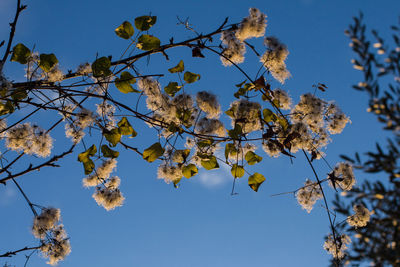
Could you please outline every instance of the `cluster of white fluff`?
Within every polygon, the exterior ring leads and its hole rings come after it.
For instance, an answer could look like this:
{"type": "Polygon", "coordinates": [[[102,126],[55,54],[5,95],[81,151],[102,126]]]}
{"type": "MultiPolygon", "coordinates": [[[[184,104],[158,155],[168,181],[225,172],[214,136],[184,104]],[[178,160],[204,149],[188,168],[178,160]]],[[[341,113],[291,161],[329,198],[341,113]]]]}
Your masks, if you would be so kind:
{"type": "Polygon", "coordinates": [[[83,179],[83,185],[86,187],[92,187],[96,186],[96,189],[92,196],[94,198],[98,205],[102,206],[108,211],[113,209],[122,205],[125,199],[119,189],[120,182],[120,178],[118,176],[114,176],[110,177],[117,164],[117,159],[107,159],[89,176],[83,179]]]}
{"type": "Polygon", "coordinates": [[[171,160],[176,163],[184,163],[185,159],[186,161],[186,155],[184,150],[176,150],[172,152],[170,158],[171,156],[171,160]]]}
{"type": "Polygon", "coordinates": [[[232,117],[232,128],[236,124],[242,127],[242,133],[248,133],[259,130],[261,129],[260,114],[261,107],[259,103],[249,101],[245,99],[241,99],[231,103],[229,110],[232,114],[231,119],[232,117]]]}
{"type": "Polygon", "coordinates": [[[343,234],[339,236],[336,236],[336,242],[332,235],[329,235],[326,240],[323,247],[329,254],[333,255],[334,258],[341,259],[345,256],[345,251],[347,248],[347,244],[351,244],[351,240],[350,237],[345,234],[343,234]]]}
{"type": "Polygon", "coordinates": [[[108,211],[116,208],[117,207],[122,206],[123,203],[125,199],[119,189],[120,182],[120,178],[116,176],[112,176],[114,177],[109,178],[107,182],[104,185],[104,187],[99,187],[101,186],[96,187],[96,191],[94,192],[93,197],[97,203],[98,205],[102,206],[108,211]]]}
{"type": "Polygon", "coordinates": [[[291,109],[292,101],[291,97],[289,96],[287,92],[281,89],[274,89],[272,92],[273,96],[272,100],[275,101],[277,101],[279,104],[278,108],[282,109],[283,110],[289,110],[291,109]]]}
{"type": "Polygon", "coordinates": [[[50,82],[59,82],[63,80],[64,79],[64,75],[60,68],[59,69],[59,64],[56,64],[50,71],[46,73],[47,77],[47,80],[50,82]]]}
{"type": "Polygon", "coordinates": [[[259,37],[264,36],[266,25],[266,15],[262,13],[256,8],[249,8],[249,16],[243,19],[239,25],[237,30],[230,29],[222,32],[221,36],[221,40],[225,47],[222,53],[221,60],[224,66],[231,66],[233,63],[238,64],[244,62],[244,56],[246,49],[244,41],[247,39],[254,37],[259,37]]]}
{"type": "Polygon", "coordinates": [[[101,117],[103,122],[104,122],[105,126],[106,129],[110,130],[116,126],[116,120],[114,116],[115,110],[116,110],[115,106],[111,104],[106,101],[101,102],[103,103],[97,104],[96,103],[97,110],[96,108],[96,113],[101,117]]]}
{"type": "Polygon", "coordinates": [[[159,166],[158,169],[157,173],[158,175],[158,179],[162,179],[168,184],[172,182],[173,183],[177,183],[182,177],[183,176],[181,167],[180,167],[176,165],[169,164],[166,162],[165,162],[159,166]]]}
{"type": "Polygon", "coordinates": [[[265,44],[268,48],[266,52],[261,56],[260,61],[264,66],[272,75],[275,79],[282,83],[284,83],[286,79],[290,77],[290,72],[286,68],[285,61],[289,53],[288,49],[287,49],[286,45],[282,44],[277,38],[273,37],[265,37],[265,44]]]}
{"type": "Polygon", "coordinates": [[[341,133],[346,125],[350,120],[335,104],[331,103],[330,103],[328,107],[328,113],[327,111],[328,121],[327,130],[332,134],[337,134],[341,133]]]}
{"type": "MultiPolygon", "coordinates": [[[[349,163],[343,162],[339,162],[333,171],[328,177],[329,178],[333,176],[334,182],[337,185],[343,190],[347,191],[351,190],[355,183],[356,182],[352,167],[349,163]]],[[[332,186],[333,181],[331,179],[330,182],[332,186]]]]}
{"type": "Polygon", "coordinates": [[[109,159],[105,161],[104,161],[92,174],[87,177],[83,179],[83,185],[86,187],[93,187],[105,182],[110,176],[113,171],[116,167],[117,163],[117,159],[109,159]]]}
{"type": "Polygon", "coordinates": [[[79,65],[77,69],[76,73],[80,75],[88,75],[93,72],[92,71],[91,64],[87,63],[82,63],[84,64],[79,65]]]}
{"type": "Polygon", "coordinates": [[[60,210],[53,208],[46,208],[42,210],[41,215],[35,216],[32,228],[33,235],[37,238],[42,239],[42,245],[40,249],[43,256],[49,259],[48,264],[55,265],[60,261],[64,259],[71,251],[71,247],[66,233],[63,225],[59,223],[60,219],[60,210]]]}
{"type": "Polygon", "coordinates": [[[354,205],[353,208],[355,214],[347,218],[347,222],[349,225],[357,228],[358,227],[362,227],[366,226],[370,219],[370,212],[367,208],[362,205],[354,205]]]}
{"type": "Polygon", "coordinates": [[[29,80],[35,80],[43,78],[43,74],[41,69],[39,67],[38,69],[39,60],[39,56],[38,52],[32,52],[28,59],[28,63],[25,65],[27,66],[25,69],[25,77],[29,80]]]}
{"type": "Polygon", "coordinates": [[[221,137],[225,136],[226,132],[225,128],[223,124],[220,120],[216,119],[209,119],[205,117],[203,117],[197,122],[195,131],[197,134],[206,135],[215,135],[221,137]]]}
{"type": "Polygon", "coordinates": [[[262,144],[262,147],[265,152],[271,157],[275,157],[275,158],[280,156],[281,152],[282,151],[278,141],[276,140],[268,140],[268,141],[262,144]]]}
{"type": "Polygon", "coordinates": [[[226,45],[222,53],[221,60],[224,66],[230,66],[233,64],[231,63],[239,64],[243,62],[245,58],[244,55],[246,51],[246,49],[245,44],[238,39],[236,38],[235,31],[231,30],[227,30],[222,32],[221,36],[221,40],[224,45],[226,45]]]}
{"type": "Polygon", "coordinates": [[[40,63],[39,54],[36,52],[32,52],[28,59],[28,62],[25,69],[25,76],[29,80],[33,80],[44,79],[50,82],[59,82],[63,81],[64,77],[64,75],[61,69],[60,68],[58,63],[51,68],[50,71],[46,72],[42,70],[42,69],[38,67],[40,63]]]}
{"type": "Polygon", "coordinates": [[[73,119],[71,123],[67,123],[65,126],[65,133],[67,137],[72,139],[72,140],[75,144],[79,143],[84,136],[85,134],[84,129],[90,126],[95,122],[96,118],[96,117],[91,111],[86,109],[82,109],[76,116],[74,120],[73,119]]]}
{"type": "Polygon", "coordinates": [[[6,146],[10,149],[17,151],[22,151],[27,154],[34,154],[40,157],[46,157],[51,154],[51,150],[53,146],[53,140],[49,134],[38,126],[34,125],[33,126],[29,123],[25,123],[23,124],[19,124],[13,127],[7,131],[5,135],[6,139],[6,146]]]}
{"type": "Polygon", "coordinates": [[[239,27],[235,34],[238,40],[243,41],[250,38],[257,37],[255,38],[264,36],[266,27],[266,15],[262,13],[256,8],[250,8],[249,11],[249,16],[243,19],[239,26],[239,27]]]}
{"type": "Polygon", "coordinates": [[[196,98],[196,102],[199,109],[206,113],[207,118],[211,119],[218,118],[219,118],[221,112],[221,108],[216,96],[214,94],[204,91],[202,91],[197,93],[196,98]]]}
{"type": "Polygon", "coordinates": [[[163,121],[167,123],[174,123],[179,126],[181,123],[180,119],[177,116],[178,113],[187,111],[191,113],[189,120],[185,123],[189,125],[194,123],[195,118],[196,110],[193,106],[194,102],[191,96],[183,93],[178,95],[171,99],[169,96],[161,92],[161,88],[159,83],[155,80],[150,78],[143,78],[138,81],[138,88],[147,96],[146,103],[149,110],[153,111],[153,117],[158,120],[163,121]]]}
{"type": "Polygon", "coordinates": [[[39,216],[35,216],[33,225],[32,230],[33,235],[37,238],[41,239],[45,239],[47,231],[54,228],[56,224],[60,219],[60,211],[59,209],[51,208],[44,208],[39,216]]]}
{"type": "MultiPolygon", "coordinates": [[[[324,148],[330,141],[330,134],[336,134],[341,132],[349,120],[335,104],[326,102],[311,94],[306,94],[301,96],[299,103],[292,109],[290,118],[292,123],[287,130],[283,130],[277,121],[274,127],[276,135],[281,141],[291,135],[290,146],[290,151],[295,153],[299,150],[303,149],[310,152],[314,152],[317,160],[324,154],[319,149],[324,148]]],[[[289,109],[292,101],[285,91],[278,89],[273,91],[273,99],[279,101],[281,108],[289,109]]],[[[277,141],[269,141],[264,144],[263,148],[270,156],[275,157],[280,155],[281,148],[277,141]]]]}
{"type": "Polygon", "coordinates": [[[305,183],[304,187],[303,187],[297,191],[296,196],[298,203],[303,207],[301,208],[305,209],[309,214],[313,208],[313,207],[317,200],[321,199],[323,197],[322,192],[318,184],[313,182],[312,181],[307,179],[305,183]]]}
{"type": "Polygon", "coordinates": [[[328,103],[313,95],[309,93],[308,94],[302,95],[299,102],[292,111],[292,118],[291,116],[293,122],[298,122],[300,121],[305,123],[309,126],[312,131],[316,131],[320,128],[325,126],[331,134],[336,134],[341,133],[346,124],[350,121],[348,117],[333,103],[328,103]]]}

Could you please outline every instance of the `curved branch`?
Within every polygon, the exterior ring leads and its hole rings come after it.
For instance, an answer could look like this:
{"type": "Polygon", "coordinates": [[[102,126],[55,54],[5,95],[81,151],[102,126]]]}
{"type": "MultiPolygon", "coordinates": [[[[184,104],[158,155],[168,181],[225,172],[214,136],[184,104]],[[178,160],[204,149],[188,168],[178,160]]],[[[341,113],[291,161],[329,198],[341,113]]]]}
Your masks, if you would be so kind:
{"type": "Polygon", "coordinates": [[[8,42],[6,50],[2,60],[1,59],[0,66],[0,73],[6,61],[10,52],[12,43],[15,33],[17,23],[20,13],[28,6],[24,5],[21,5],[21,0],[18,0],[17,3],[17,8],[16,13],[14,19],[12,23],[10,23],[11,28],[8,42]]]}
{"type": "Polygon", "coordinates": [[[34,247],[25,247],[21,249],[13,251],[10,251],[0,255],[0,257],[11,257],[15,255],[20,252],[32,250],[36,250],[41,248],[43,246],[38,246],[34,247]]]}

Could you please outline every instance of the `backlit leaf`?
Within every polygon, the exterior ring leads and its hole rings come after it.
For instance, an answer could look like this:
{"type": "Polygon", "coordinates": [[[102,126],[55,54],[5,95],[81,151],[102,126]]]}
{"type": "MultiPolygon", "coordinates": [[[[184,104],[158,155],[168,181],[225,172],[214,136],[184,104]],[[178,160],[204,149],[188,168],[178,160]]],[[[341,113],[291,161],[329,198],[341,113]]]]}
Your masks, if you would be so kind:
{"type": "Polygon", "coordinates": [[[160,46],[160,41],[158,38],[151,35],[149,35],[143,34],[145,35],[141,35],[138,39],[138,42],[136,46],[140,49],[143,50],[147,51],[159,48],[160,46]]]}
{"type": "Polygon", "coordinates": [[[120,37],[124,39],[128,39],[133,36],[134,32],[134,29],[131,23],[127,21],[124,21],[120,26],[115,29],[115,33],[120,37]]]}
{"type": "Polygon", "coordinates": [[[137,132],[134,130],[129,122],[126,117],[123,117],[118,123],[119,130],[122,136],[123,135],[133,135],[130,137],[134,137],[137,136],[137,132]]]}
{"type": "Polygon", "coordinates": [[[13,47],[13,52],[11,57],[11,61],[13,61],[18,62],[22,64],[26,64],[28,63],[28,59],[31,54],[31,50],[21,43],[18,44],[13,47]]]}
{"type": "Polygon", "coordinates": [[[245,156],[245,160],[247,161],[249,165],[253,165],[262,161],[262,157],[258,155],[251,151],[248,151],[245,156]]]}
{"type": "Polygon", "coordinates": [[[157,142],[149,147],[150,148],[145,149],[143,153],[143,159],[144,159],[149,162],[153,162],[154,161],[164,154],[164,148],[162,148],[161,144],[157,142]]]}
{"type": "Polygon", "coordinates": [[[43,69],[45,72],[49,72],[58,62],[58,60],[54,54],[53,53],[51,54],[40,54],[39,59],[40,59],[39,63],[39,67],[43,69]]]}
{"type": "Polygon", "coordinates": [[[155,16],[142,16],[135,18],[135,27],[141,31],[146,31],[150,29],[156,22],[157,21],[157,17],[155,16]]]}
{"type": "Polygon", "coordinates": [[[119,152],[114,150],[113,150],[106,145],[102,145],[101,147],[101,151],[104,157],[111,158],[117,158],[119,156],[119,152]]]}
{"type": "Polygon", "coordinates": [[[109,58],[107,57],[101,57],[94,61],[92,65],[93,76],[96,77],[102,77],[109,76],[111,73],[110,69],[111,65],[111,62],[109,58]]]}
{"type": "Polygon", "coordinates": [[[124,71],[126,72],[122,72],[120,78],[116,78],[115,83],[115,85],[122,93],[139,92],[139,91],[135,89],[130,85],[136,83],[136,79],[128,72],[124,71]]]}
{"type": "Polygon", "coordinates": [[[260,185],[266,180],[264,176],[263,175],[258,173],[255,173],[249,177],[248,180],[248,185],[256,192],[257,192],[260,185]]]}
{"type": "Polygon", "coordinates": [[[198,173],[198,169],[197,169],[196,165],[192,164],[188,164],[188,165],[182,167],[182,173],[186,178],[190,178],[198,173]]]}
{"type": "Polygon", "coordinates": [[[184,73],[184,80],[188,83],[192,83],[200,79],[201,76],[198,74],[192,73],[188,71],[184,73]]]}
{"type": "Polygon", "coordinates": [[[234,178],[240,178],[244,176],[245,172],[244,168],[242,168],[244,167],[237,164],[234,164],[231,169],[231,173],[234,178]]]}
{"type": "Polygon", "coordinates": [[[171,73],[182,72],[184,71],[184,64],[183,60],[179,60],[181,61],[174,67],[167,70],[171,73]]]}
{"type": "Polygon", "coordinates": [[[169,82],[169,83],[164,89],[165,92],[169,95],[173,97],[174,97],[177,92],[183,87],[181,86],[179,86],[177,82],[169,82]]]}
{"type": "Polygon", "coordinates": [[[121,134],[119,128],[112,128],[114,129],[104,131],[103,134],[106,139],[113,147],[117,145],[119,142],[121,138],[121,134]]]}
{"type": "Polygon", "coordinates": [[[201,164],[205,169],[210,170],[219,168],[219,165],[215,156],[208,156],[207,159],[203,159],[201,162],[201,164]]]}

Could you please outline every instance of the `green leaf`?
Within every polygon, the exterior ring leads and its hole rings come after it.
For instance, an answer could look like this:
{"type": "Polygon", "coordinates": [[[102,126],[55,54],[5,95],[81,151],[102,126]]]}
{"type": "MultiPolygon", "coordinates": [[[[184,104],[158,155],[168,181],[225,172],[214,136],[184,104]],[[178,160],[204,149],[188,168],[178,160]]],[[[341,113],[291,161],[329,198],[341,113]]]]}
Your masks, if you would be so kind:
{"type": "Polygon", "coordinates": [[[176,116],[187,128],[191,127],[192,123],[191,119],[192,113],[193,112],[189,109],[182,108],[178,108],[176,111],[176,116]]]}
{"type": "Polygon", "coordinates": [[[259,156],[253,152],[252,151],[248,151],[245,156],[245,160],[247,161],[249,165],[253,165],[262,161],[263,158],[260,156],[259,156]]]}
{"type": "Polygon", "coordinates": [[[244,176],[245,172],[244,168],[242,168],[244,167],[237,164],[234,164],[231,169],[231,173],[234,178],[240,178],[244,176]]]}
{"type": "Polygon", "coordinates": [[[200,79],[201,76],[198,74],[192,73],[188,71],[184,73],[184,80],[188,83],[192,83],[200,79]]]}
{"type": "Polygon", "coordinates": [[[134,32],[134,29],[131,23],[127,21],[124,21],[120,26],[115,29],[115,33],[120,37],[124,39],[128,39],[133,36],[134,32]]]}
{"type": "Polygon", "coordinates": [[[101,150],[102,153],[104,157],[111,158],[117,158],[119,156],[119,152],[111,149],[106,145],[102,145],[101,150]]]}
{"type": "Polygon", "coordinates": [[[283,130],[284,130],[286,131],[289,125],[287,120],[286,119],[282,117],[278,117],[278,121],[281,126],[282,126],[283,130]]]}
{"type": "Polygon", "coordinates": [[[95,145],[93,145],[85,151],[79,154],[78,157],[78,161],[83,163],[84,170],[85,174],[86,175],[90,174],[93,170],[95,166],[94,162],[89,158],[97,153],[97,149],[95,145]]]}
{"type": "Polygon", "coordinates": [[[181,181],[182,177],[179,178],[174,180],[173,182],[174,188],[179,188],[178,182],[179,183],[181,181]]]}
{"type": "Polygon", "coordinates": [[[111,73],[110,69],[111,65],[111,62],[109,58],[107,57],[101,57],[94,61],[92,65],[93,76],[96,77],[102,77],[109,76],[111,73]]]}
{"type": "Polygon", "coordinates": [[[201,161],[201,165],[206,169],[208,170],[217,169],[219,168],[219,165],[215,156],[208,156],[207,159],[205,159],[201,161]]]}
{"type": "Polygon", "coordinates": [[[141,31],[146,31],[150,29],[156,22],[157,18],[156,16],[141,16],[136,18],[135,19],[135,24],[136,28],[140,30],[141,31]]]}
{"type": "Polygon", "coordinates": [[[93,144],[92,146],[85,151],[79,154],[78,157],[78,161],[83,162],[91,156],[93,156],[97,153],[97,149],[95,145],[93,144]]]}
{"type": "Polygon", "coordinates": [[[58,63],[58,59],[56,57],[53,53],[49,54],[40,54],[39,60],[40,59],[39,63],[39,67],[43,69],[46,72],[52,71],[50,70],[58,63]]]}
{"type": "Polygon", "coordinates": [[[190,178],[198,173],[198,169],[197,169],[196,165],[192,164],[188,164],[188,165],[182,167],[182,172],[184,177],[189,178],[190,178]]]}
{"type": "Polygon", "coordinates": [[[144,159],[149,162],[153,162],[157,159],[164,154],[164,148],[162,148],[161,144],[157,142],[149,147],[150,148],[145,149],[143,153],[143,159],[144,159]]]}
{"type": "Polygon", "coordinates": [[[123,117],[118,123],[119,130],[122,136],[123,135],[133,135],[130,137],[134,137],[137,136],[137,132],[134,130],[129,122],[126,117],[123,117]]]}
{"type": "Polygon", "coordinates": [[[21,100],[22,100],[28,97],[27,91],[23,89],[17,89],[13,91],[11,95],[12,99],[16,101],[21,100]]]}
{"type": "Polygon", "coordinates": [[[232,118],[234,118],[234,113],[232,109],[228,109],[230,110],[225,111],[225,114],[232,118]]]}
{"type": "Polygon", "coordinates": [[[181,86],[179,86],[177,82],[169,82],[169,83],[164,89],[167,94],[173,97],[174,97],[177,92],[183,87],[181,86]]]}
{"type": "Polygon", "coordinates": [[[213,141],[209,139],[205,139],[207,140],[202,140],[198,142],[197,141],[197,146],[201,148],[203,148],[208,147],[212,145],[213,141]]]}
{"type": "Polygon", "coordinates": [[[255,173],[248,178],[248,183],[251,188],[256,192],[257,192],[260,185],[266,180],[264,176],[263,175],[258,173],[255,173]]]}
{"type": "Polygon", "coordinates": [[[145,35],[141,35],[138,39],[138,42],[136,46],[140,49],[143,50],[147,51],[159,48],[160,46],[160,41],[158,38],[151,35],[149,35],[143,34],[145,35]]]}
{"type": "Polygon", "coordinates": [[[121,138],[121,134],[119,128],[113,128],[113,129],[109,131],[107,130],[103,132],[103,134],[107,141],[114,147],[118,144],[121,138]]]}
{"type": "Polygon", "coordinates": [[[239,138],[242,133],[242,128],[239,124],[235,124],[235,125],[234,129],[230,130],[228,130],[228,134],[231,138],[235,139],[239,139],[239,138]]]}
{"type": "Polygon", "coordinates": [[[179,60],[181,61],[174,67],[167,70],[171,73],[183,72],[184,70],[184,64],[183,60],[179,60]]]}
{"type": "Polygon", "coordinates": [[[13,47],[13,52],[11,57],[11,61],[19,62],[21,64],[26,64],[28,63],[28,59],[31,54],[31,50],[21,43],[18,44],[13,47]]]}
{"type": "Polygon", "coordinates": [[[183,163],[185,162],[187,158],[190,153],[190,151],[189,149],[185,149],[183,150],[175,150],[173,156],[172,160],[177,163],[183,163]]]}
{"type": "Polygon", "coordinates": [[[265,122],[275,122],[277,119],[277,117],[275,113],[270,110],[270,109],[267,108],[263,110],[263,114],[265,122]]]}
{"type": "Polygon", "coordinates": [[[7,114],[13,113],[15,110],[14,104],[10,101],[6,101],[5,105],[4,102],[0,102],[0,116],[7,114]]]}
{"type": "Polygon", "coordinates": [[[237,154],[237,150],[234,144],[232,143],[227,143],[225,147],[225,156],[227,161],[229,157],[229,155],[235,156],[237,154]]]}
{"type": "Polygon", "coordinates": [[[236,87],[240,88],[245,84],[246,80],[244,80],[244,81],[240,83],[235,85],[236,87]]]}
{"type": "Polygon", "coordinates": [[[131,84],[132,84],[136,83],[136,79],[128,72],[124,71],[123,73],[122,71],[120,78],[116,78],[115,82],[115,86],[123,93],[137,92],[141,92],[132,87],[131,84]]]}

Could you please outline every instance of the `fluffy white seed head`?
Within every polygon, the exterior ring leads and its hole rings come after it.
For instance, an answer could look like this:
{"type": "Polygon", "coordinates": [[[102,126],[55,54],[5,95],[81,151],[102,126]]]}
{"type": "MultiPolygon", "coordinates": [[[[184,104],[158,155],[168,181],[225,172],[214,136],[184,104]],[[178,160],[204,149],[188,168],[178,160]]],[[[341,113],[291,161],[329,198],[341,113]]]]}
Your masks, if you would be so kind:
{"type": "Polygon", "coordinates": [[[350,237],[344,234],[343,234],[339,236],[336,236],[336,242],[332,235],[329,235],[326,240],[323,247],[329,254],[333,255],[334,258],[341,259],[345,256],[345,252],[347,248],[347,245],[351,243],[351,241],[350,237]]]}
{"type": "Polygon", "coordinates": [[[266,15],[262,13],[256,8],[250,8],[249,11],[249,16],[243,19],[239,26],[239,27],[235,35],[240,41],[243,41],[250,38],[257,37],[255,38],[264,36],[265,32],[266,24],[266,15]]]}
{"type": "Polygon", "coordinates": [[[215,95],[205,91],[202,91],[197,93],[196,98],[197,105],[202,111],[206,113],[207,118],[211,119],[215,118],[215,119],[219,118],[221,111],[221,107],[215,95]]]}
{"type": "Polygon", "coordinates": [[[230,66],[233,64],[231,63],[239,64],[243,62],[245,58],[244,57],[246,50],[244,43],[237,39],[235,35],[235,31],[229,30],[221,32],[221,40],[226,46],[224,50],[222,52],[221,60],[224,66],[230,66]]]}
{"type": "Polygon", "coordinates": [[[311,181],[307,179],[303,188],[302,188],[296,192],[296,196],[298,203],[303,207],[301,208],[305,209],[309,214],[313,208],[313,207],[317,200],[321,199],[323,197],[322,194],[321,190],[318,184],[311,181]]]}
{"type": "Polygon", "coordinates": [[[290,72],[286,68],[285,61],[289,53],[289,52],[286,46],[280,42],[277,38],[273,37],[266,37],[265,42],[269,49],[261,56],[260,61],[264,66],[272,75],[275,79],[282,83],[284,83],[286,79],[290,77],[290,72]]]}
{"type": "Polygon", "coordinates": [[[51,154],[51,150],[53,146],[53,140],[48,133],[38,126],[34,125],[33,126],[29,123],[25,123],[23,124],[19,124],[13,127],[6,132],[6,146],[10,149],[16,151],[22,151],[27,154],[34,154],[40,157],[46,157],[51,154]]]}
{"type": "Polygon", "coordinates": [[[106,187],[104,188],[97,187],[96,190],[93,195],[92,195],[95,200],[99,206],[103,206],[107,211],[114,209],[117,207],[122,206],[125,199],[119,189],[112,189],[106,187]]]}
{"type": "Polygon", "coordinates": [[[116,167],[117,163],[117,159],[109,159],[105,161],[91,174],[83,179],[83,185],[86,187],[91,187],[96,186],[101,183],[107,180],[110,176],[113,171],[116,167]]]}
{"type": "Polygon", "coordinates": [[[362,227],[366,226],[370,219],[370,212],[367,208],[360,204],[358,205],[354,205],[353,208],[355,214],[347,218],[347,222],[349,225],[357,228],[358,227],[362,227]]]}

